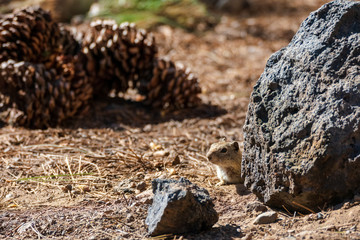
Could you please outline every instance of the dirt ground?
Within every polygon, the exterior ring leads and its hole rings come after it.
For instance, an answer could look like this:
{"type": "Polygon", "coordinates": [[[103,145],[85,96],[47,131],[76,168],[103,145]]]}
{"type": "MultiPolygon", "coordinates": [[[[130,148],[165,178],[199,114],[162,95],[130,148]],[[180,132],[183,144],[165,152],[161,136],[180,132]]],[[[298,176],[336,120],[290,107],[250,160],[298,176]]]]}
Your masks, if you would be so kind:
{"type": "Polygon", "coordinates": [[[250,8],[236,15],[222,15],[220,23],[212,29],[199,33],[189,33],[182,30],[163,26],[155,30],[160,53],[191,68],[198,77],[203,91],[201,95],[203,103],[200,107],[173,112],[157,112],[129,99],[130,93],[123,98],[94,103],[91,113],[85,118],[75,119],[58,128],[43,130],[32,130],[3,126],[0,130],[0,239],[148,239],[144,222],[151,199],[151,181],[155,178],[167,178],[178,179],[183,176],[209,191],[220,217],[218,223],[209,231],[181,236],[160,236],[155,239],[352,239],[360,239],[360,205],[352,198],[338,205],[314,210],[311,214],[305,208],[303,213],[288,212],[284,209],[272,209],[278,212],[278,220],[273,224],[257,225],[251,223],[264,207],[243,185],[214,186],[218,182],[215,172],[204,156],[210,144],[224,137],[228,140],[244,141],[242,129],[252,88],[263,71],[267,60],[272,53],[287,45],[303,20],[326,1],[314,0],[253,0],[250,8]]]}

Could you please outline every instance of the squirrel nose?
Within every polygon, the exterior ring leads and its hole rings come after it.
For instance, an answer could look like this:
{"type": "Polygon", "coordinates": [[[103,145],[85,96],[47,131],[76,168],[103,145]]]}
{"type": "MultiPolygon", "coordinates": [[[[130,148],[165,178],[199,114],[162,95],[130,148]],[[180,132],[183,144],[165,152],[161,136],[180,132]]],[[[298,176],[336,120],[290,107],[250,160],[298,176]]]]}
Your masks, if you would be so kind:
{"type": "Polygon", "coordinates": [[[212,157],[211,156],[207,156],[208,160],[211,161],[212,157]]]}

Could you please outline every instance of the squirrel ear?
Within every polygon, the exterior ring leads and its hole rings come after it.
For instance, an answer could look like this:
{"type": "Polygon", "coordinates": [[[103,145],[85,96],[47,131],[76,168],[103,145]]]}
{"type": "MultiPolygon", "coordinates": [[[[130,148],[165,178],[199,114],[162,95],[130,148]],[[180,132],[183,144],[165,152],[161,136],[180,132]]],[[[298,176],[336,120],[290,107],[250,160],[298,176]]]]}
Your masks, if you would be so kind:
{"type": "Polygon", "coordinates": [[[233,148],[234,146],[235,151],[238,151],[239,149],[238,141],[237,143],[236,141],[232,143],[233,148]]]}

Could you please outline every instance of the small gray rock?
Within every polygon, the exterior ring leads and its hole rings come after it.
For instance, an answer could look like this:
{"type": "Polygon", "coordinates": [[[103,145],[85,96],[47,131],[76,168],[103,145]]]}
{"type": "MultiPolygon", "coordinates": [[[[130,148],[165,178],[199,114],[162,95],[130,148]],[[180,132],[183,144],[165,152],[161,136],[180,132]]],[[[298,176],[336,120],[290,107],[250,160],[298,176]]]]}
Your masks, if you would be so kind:
{"type": "Polygon", "coordinates": [[[323,219],[325,218],[324,213],[323,215],[320,211],[318,214],[317,212],[317,218],[318,220],[323,219]]]}
{"type": "Polygon", "coordinates": [[[273,211],[268,211],[270,212],[266,212],[261,214],[257,216],[253,223],[256,224],[267,224],[275,222],[277,218],[277,213],[273,211]]]}
{"type": "Polygon", "coordinates": [[[148,215],[145,222],[148,227],[148,233],[153,236],[169,233],[176,234],[180,234],[190,232],[199,232],[211,228],[218,220],[218,213],[213,209],[214,205],[207,190],[199,187],[188,180],[184,178],[180,178],[179,181],[168,179],[155,179],[152,183],[152,185],[154,196],[153,202],[148,211],[148,215]]]}

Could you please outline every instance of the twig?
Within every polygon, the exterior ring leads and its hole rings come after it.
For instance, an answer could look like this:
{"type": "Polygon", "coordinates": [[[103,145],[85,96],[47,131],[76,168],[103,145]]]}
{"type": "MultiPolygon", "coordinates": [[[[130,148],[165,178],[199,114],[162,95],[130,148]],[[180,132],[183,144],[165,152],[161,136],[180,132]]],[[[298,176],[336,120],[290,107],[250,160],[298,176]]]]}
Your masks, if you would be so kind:
{"type": "MultiPolygon", "coordinates": [[[[50,178],[63,177],[67,177],[70,175],[68,174],[55,174],[53,175],[41,176],[37,176],[26,178],[22,178],[14,180],[7,180],[11,182],[24,181],[30,181],[34,179],[50,178]]],[[[73,176],[82,176],[93,175],[93,173],[81,173],[77,174],[73,174],[73,176]]],[[[57,181],[55,180],[50,180],[53,181],[57,181]]]]}
{"type": "Polygon", "coordinates": [[[94,163],[88,161],[82,160],[82,162],[95,166],[98,172],[99,176],[101,176],[100,168],[94,163]]]}
{"type": "Polygon", "coordinates": [[[45,236],[40,233],[33,225],[33,221],[30,225],[30,228],[38,235],[38,239],[44,238],[45,236]]]}
{"type": "Polygon", "coordinates": [[[147,168],[145,164],[142,160],[142,156],[140,157],[135,153],[133,149],[129,148],[130,151],[135,155],[137,160],[142,166],[144,170],[147,170],[147,168]]]}
{"type": "Polygon", "coordinates": [[[286,211],[289,215],[290,217],[292,215],[287,208],[283,205],[282,206],[286,211]]]}
{"type": "Polygon", "coordinates": [[[176,235],[172,234],[165,234],[157,236],[156,236],[149,239],[159,240],[163,240],[168,239],[171,237],[175,237],[176,239],[176,235]]]}
{"type": "Polygon", "coordinates": [[[71,177],[74,182],[75,182],[75,180],[73,176],[71,168],[69,162],[68,157],[65,157],[65,162],[67,166],[71,177]]]}
{"type": "Polygon", "coordinates": [[[38,145],[33,145],[23,146],[23,148],[27,149],[31,149],[31,150],[42,147],[50,147],[64,149],[72,150],[76,150],[80,152],[82,152],[86,154],[90,154],[97,157],[106,157],[97,154],[88,149],[82,148],[78,148],[66,146],[57,145],[53,144],[36,144],[38,145]]]}
{"type": "Polygon", "coordinates": [[[47,186],[56,187],[60,190],[62,190],[60,186],[52,184],[41,182],[30,180],[29,181],[30,183],[34,183],[41,184],[47,186]]]}
{"type": "Polygon", "coordinates": [[[202,158],[207,161],[207,157],[206,156],[199,153],[196,153],[196,155],[202,158]]]}
{"type": "MultiPolygon", "coordinates": [[[[187,153],[186,152],[186,156],[190,159],[198,163],[199,163],[199,165],[205,166],[209,171],[207,172],[211,172],[214,173],[213,169],[212,168],[209,164],[206,164],[206,163],[191,156],[187,153]]],[[[207,176],[206,174],[205,176],[207,176]]]]}
{"type": "Polygon", "coordinates": [[[128,208],[129,204],[129,203],[126,197],[125,198],[125,193],[122,193],[122,195],[124,199],[126,204],[126,208],[128,208]]]}
{"type": "Polygon", "coordinates": [[[309,211],[310,212],[315,214],[315,212],[309,208],[305,206],[301,205],[301,204],[294,201],[292,201],[292,203],[300,207],[304,208],[304,209],[309,211]]]}
{"type": "Polygon", "coordinates": [[[81,162],[82,158],[80,155],[79,159],[78,163],[79,161],[78,169],[78,173],[82,172],[81,171],[81,162]]]}
{"type": "Polygon", "coordinates": [[[193,157],[188,154],[187,153],[187,157],[194,161],[195,161],[200,164],[203,165],[205,165],[204,162],[199,160],[194,157],[193,157]]]}

